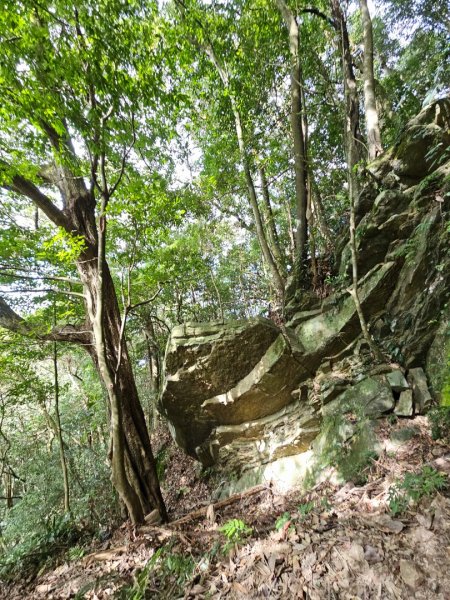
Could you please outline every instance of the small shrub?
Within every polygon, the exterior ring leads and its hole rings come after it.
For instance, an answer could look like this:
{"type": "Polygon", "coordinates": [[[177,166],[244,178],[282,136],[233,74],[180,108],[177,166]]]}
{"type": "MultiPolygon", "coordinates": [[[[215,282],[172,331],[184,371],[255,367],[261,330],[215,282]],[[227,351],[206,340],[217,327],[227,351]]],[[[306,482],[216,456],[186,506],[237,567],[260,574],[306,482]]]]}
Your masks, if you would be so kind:
{"type": "Polygon", "coordinates": [[[307,502],[302,504],[298,506],[298,509],[300,514],[304,519],[314,508],[314,502],[307,502]]]}
{"type": "Polygon", "coordinates": [[[409,499],[400,488],[396,484],[389,489],[388,494],[388,504],[390,511],[393,516],[397,516],[405,512],[407,508],[409,503],[409,499]]]}
{"type": "Polygon", "coordinates": [[[434,408],[428,413],[427,417],[431,427],[431,433],[433,440],[441,439],[450,441],[450,406],[440,406],[434,408]]]}
{"type": "Polygon", "coordinates": [[[321,500],[321,507],[328,511],[332,508],[332,505],[329,500],[328,497],[324,496],[321,500]]]}
{"type": "Polygon", "coordinates": [[[252,528],[247,526],[243,520],[237,519],[232,519],[228,521],[218,530],[225,535],[228,541],[223,547],[223,551],[227,552],[236,544],[242,543],[244,539],[250,535],[252,531],[252,528]]]}
{"type": "Polygon", "coordinates": [[[398,419],[397,415],[396,415],[393,413],[392,413],[388,415],[387,420],[390,425],[394,425],[397,423],[398,419]]]}
{"type": "Polygon", "coordinates": [[[288,512],[284,513],[278,517],[275,523],[275,530],[280,531],[285,525],[291,521],[291,514],[288,512]]]}
{"type": "Polygon", "coordinates": [[[165,476],[165,473],[169,458],[168,450],[166,446],[162,446],[157,453],[155,458],[157,475],[160,482],[164,480],[165,476]]]}
{"type": "Polygon", "coordinates": [[[18,541],[18,543],[5,548],[4,552],[0,556],[0,578],[7,580],[12,580],[18,577],[22,578],[27,574],[37,573],[62,551],[67,551],[73,543],[80,538],[80,532],[68,514],[61,517],[54,517],[45,527],[18,541]]]}
{"type": "Polygon", "coordinates": [[[191,577],[195,567],[195,563],[192,556],[179,553],[173,551],[173,542],[169,542],[168,544],[158,549],[137,576],[134,585],[125,587],[119,592],[118,597],[123,600],[142,600],[146,598],[154,597],[152,592],[148,589],[151,577],[158,580],[158,588],[160,589],[161,597],[168,597],[166,593],[176,594],[182,592],[185,585],[191,577]]]}
{"type": "Polygon", "coordinates": [[[428,466],[424,466],[420,474],[410,473],[406,473],[401,481],[397,481],[389,490],[388,495],[388,505],[392,514],[395,516],[405,512],[410,502],[419,502],[422,498],[433,495],[438,491],[444,489],[447,485],[447,476],[428,466]]]}

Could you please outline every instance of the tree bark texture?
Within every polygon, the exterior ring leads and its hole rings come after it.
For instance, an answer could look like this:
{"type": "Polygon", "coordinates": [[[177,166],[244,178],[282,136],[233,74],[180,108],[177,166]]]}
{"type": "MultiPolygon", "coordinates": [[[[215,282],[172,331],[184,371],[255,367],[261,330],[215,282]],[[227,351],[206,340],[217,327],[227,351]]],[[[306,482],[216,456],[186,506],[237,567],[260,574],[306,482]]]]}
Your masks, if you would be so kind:
{"type": "Polygon", "coordinates": [[[368,153],[369,160],[373,160],[383,152],[380,132],[378,111],[376,103],[374,69],[374,57],[373,34],[372,21],[366,0],[360,0],[360,6],[364,35],[364,54],[363,67],[364,89],[364,100],[368,153]]]}
{"type": "Polygon", "coordinates": [[[362,308],[359,296],[358,285],[357,248],[355,234],[355,204],[360,192],[357,169],[361,156],[362,141],[360,131],[360,121],[358,91],[355,77],[346,20],[339,0],[331,0],[331,7],[338,40],[338,48],[341,58],[343,77],[345,101],[345,141],[348,181],[348,188],[350,208],[350,221],[349,226],[352,272],[352,286],[351,293],[359,319],[362,333],[376,358],[381,359],[379,350],[375,347],[368,330],[367,323],[362,308]]]}
{"type": "Polygon", "coordinates": [[[294,163],[296,198],[296,256],[295,267],[298,278],[305,276],[304,267],[307,255],[308,232],[307,213],[307,161],[302,118],[302,73],[299,52],[299,29],[295,16],[283,0],[275,0],[288,29],[291,64],[291,125],[294,154],[294,163]]]}
{"type": "MultiPolygon", "coordinates": [[[[143,411],[139,399],[125,338],[121,338],[121,317],[113,281],[107,263],[104,261],[102,274],[103,296],[103,335],[98,326],[94,330],[94,337],[103,336],[103,348],[97,338],[95,345],[87,348],[92,357],[107,390],[110,403],[112,435],[113,439],[111,460],[115,485],[123,488],[121,495],[129,498],[125,502],[133,521],[142,522],[144,516],[157,507],[164,521],[168,519],[157,476],[155,462],[143,411]],[[123,466],[118,463],[123,452],[123,466]]],[[[89,312],[95,316],[99,279],[97,256],[92,259],[85,257],[78,262],[78,268],[85,290],[89,312]]]]}

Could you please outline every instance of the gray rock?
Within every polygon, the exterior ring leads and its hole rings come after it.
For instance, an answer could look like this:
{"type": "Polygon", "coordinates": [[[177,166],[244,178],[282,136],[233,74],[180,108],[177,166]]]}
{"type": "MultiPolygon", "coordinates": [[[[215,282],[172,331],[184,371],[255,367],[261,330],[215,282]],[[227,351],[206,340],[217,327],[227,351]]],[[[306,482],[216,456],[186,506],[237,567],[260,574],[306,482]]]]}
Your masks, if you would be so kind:
{"type": "Polygon", "coordinates": [[[428,388],[426,376],[422,368],[411,368],[408,373],[407,378],[412,388],[415,406],[415,410],[417,414],[422,414],[431,406],[432,398],[428,388]]]}
{"type": "Polygon", "coordinates": [[[177,443],[186,451],[195,457],[195,448],[200,445],[209,434],[215,425],[213,418],[201,408],[202,403],[213,396],[225,393],[239,383],[258,363],[280,334],[278,328],[270,321],[261,317],[245,321],[234,321],[227,323],[189,323],[174,328],[169,339],[165,355],[163,391],[159,403],[159,409],[168,419],[172,434],[177,443]]]}
{"type": "Polygon", "coordinates": [[[275,413],[261,419],[246,422],[240,425],[230,425],[220,426],[215,429],[203,446],[208,446],[212,456],[212,460],[224,466],[230,471],[239,472],[288,456],[306,451],[319,432],[321,420],[320,416],[311,408],[299,400],[275,413]]]}
{"type": "MultiPolygon", "coordinates": [[[[300,342],[304,349],[305,353],[317,358],[316,368],[322,361],[323,356],[332,356],[345,348],[360,332],[360,326],[354,302],[350,295],[346,295],[339,301],[339,305],[324,313],[312,318],[296,327],[296,332],[300,342]]],[[[367,319],[383,309],[395,283],[394,273],[395,269],[395,262],[378,265],[368,273],[360,283],[359,296],[367,319]]]]}
{"type": "Polygon", "coordinates": [[[349,388],[342,394],[321,408],[323,416],[330,416],[334,414],[341,414],[361,411],[367,416],[375,418],[393,409],[395,403],[390,386],[383,376],[368,377],[349,388]]]}
{"type": "Polygon", "coordinates": [[[210,452],[209,447],[213,440],[209,437],[212,431],[221,426],[239,426],[275,414],[293,401],[291,393],[310,374],[302,359],[300,349],[295,339],[283,334],[271,321],[260,318],[246,322],[240,321],[223,324],[190,324],[174,329],[168,343],[165,361],[165,383],[159,405],[162,412],[168,419],[173,437],[181,447],[204,464],[210,464],[216,453],[210,452]]]}
{"type": "Polygon", "coordinates": [[[414,426],[412,427],[404,427],[400,429],[393,431],[391,435],[391,440],[399,445],[406,442],[419,435],[420,435],[420,429],[414,426]]]}
{"type": "Polygon", "coordinates": [[[387,380],[390,385],[392,390],[396,392],[402,392],[409,389],[409,386],[402,372],[398,369],[386,374],[387,380]]]}
{"type": "Polygon", "coordinates": [[[397,416],[410,417],[413,415],[414,408],[413,403],[413,394],[412,390],[408,389],[409,390],[402,391],[395,407],[394,412],[397,416]]]}

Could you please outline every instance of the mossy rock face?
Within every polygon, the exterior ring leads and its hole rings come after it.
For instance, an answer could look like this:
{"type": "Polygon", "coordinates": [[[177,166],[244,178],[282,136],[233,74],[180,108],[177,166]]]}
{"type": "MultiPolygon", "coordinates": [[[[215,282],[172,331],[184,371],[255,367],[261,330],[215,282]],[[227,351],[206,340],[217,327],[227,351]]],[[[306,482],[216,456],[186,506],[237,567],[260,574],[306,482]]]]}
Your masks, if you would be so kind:
{"type": "Polygon", "coordinates": [[[404,427],[400,429],[394,430],[391,434],[391,439],[393,442],[401,444],[406,442],[419,435],[420,433],[420,428],[412,426],[414,427],[404,427]]]}
{"type": "Polygon", "coordinates": [[[415,118],[411,119],[404,129],[395,145],[378,159],[372,162],[369,167],[374,176],[381,179],[394,175],[398,178],[409,179],[413,181],[417,181],[429,175],[448,159],[447,151],[450,143],[450,98],[445,98],[436,101],[424,108],[415,118]]]}
{"type": "Polygon", "coordinates": [[[370,467],[372,460],[380,451],[379,444],[374,429],[374,422],[362,415],[357,419],[351,419],[344,411],[325,417],[320,434],[314,441],[312,445],[314,456],[314,464],[310,475],[320,476],[320,471],[327,467],[334,467],[344,481],[352,480],[356,483],[364,483],[366,478],[366,470],[370,467]]]}
{"type": "MultiPolygon", "coordinates": [[[[342,236],[336,245],[336,262],[339,266],[341,289],[323,300],[312,291],[299,290],[291,276],[287,284],[285,314],[287,322],[282,331],[270,321],[261,318],[227,323],[189,323],[174,329],[167,347],[164,387],[159,405],[179,445],[206,465],[214,463],[241,474],[247,470],[262,477],[276,464],[290,465],[289,457],[308,450],[312,443],[320,471],[322,454],[328,445],[335,450],[334,462],[348,478],[355,463],[362,471],[374,448],[371,420],[392,411],[404,418],[412,413],[413,398],[399,371],[386,377],[395,361],[408,372],[425,367],[434,395],[444,386],[443,397],[450,396],[450,379],[445,377],[449,355],[448,330],[450,295],[450,254],[448,240],[450,216],[450,98],[432,103],[406,125],[395,145],[367,167],[372,175],[357,204],[358,289],[363,311],[371,335],[386,356],[387,367],[376,371],[361,338],[361,327],[352,297],[344,287],[350,285],[351,255],[347,237],[342,236]],[[370,359],[354,370],[351,361],[365,355],[370,359]],[[396,403],[392,391],[404,397],[396,403]]],[[[430,404],[428,395],[424,402],[415,398],[416,406],[430,404]]]]}
{"type": "Polygon", "coordinates": [[[426,370],[431,386],[432,391],[437,398],[442,401],[444,397],[444,390],[445,384],[450,385],[450,303],[443,310],[440,318],[439,323],[434,340],[427,355],[426,366],[426,370]]]}
{"type": "Polygon", "coordinates": [[[343,415],[349,413],[356,413],[373,418],[377,418],[383,414],[392,410],[395,404],[391,388],[385,376],[381,375],[373,377],[367,377],[348,389],[322,408],[322,413],[324,417],[331,417],[335,415],[343,415]]]}

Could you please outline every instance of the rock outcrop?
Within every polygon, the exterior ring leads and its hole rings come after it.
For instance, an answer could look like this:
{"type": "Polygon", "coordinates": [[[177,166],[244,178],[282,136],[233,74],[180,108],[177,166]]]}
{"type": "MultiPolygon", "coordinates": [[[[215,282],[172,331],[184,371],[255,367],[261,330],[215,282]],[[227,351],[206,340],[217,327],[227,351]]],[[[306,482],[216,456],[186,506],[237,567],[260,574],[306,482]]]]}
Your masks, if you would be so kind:
{"type": "MultiPolygon", "coordinates": [[[[357,232],[361,302],[372,335],[387,358],[387,364],[375,365],[360,333],[360,327],[353,300],[345,289],[323,300],[310,297],[288,298],[286,309],[288,319],[283,331],[264,318],[226,323],[187,324],[174,329],[168,344],[165,361],[165,380],[159,408],[168,419],[174,436],[179,445],[205,465],[217,463],[240,473],[276,471],[276,464],[285,465],[288,457],[303,453],[310,458],[312,441],[315,453],[327,439],[329,429],[319,435],[322,423],[338,415],[345,417],[338,436],[343,443],[356,433],[351,419],[372,420],[391,411],[400,418],[426,411],[432,400],[428,385],[428,373],[435,387],[446,364],[436,365],[434,359],[449,337],[445,322],[450,286],[450,257],[448,245],[450,184],[450,100],[446,98],[429,106],[405,128],[394,147],[369,166],[370,182],[362,192],[357,209],[357,232]]],[[[349,274],[350,250],[344,239],[339,260],[341,278],[349,274]]]]}

